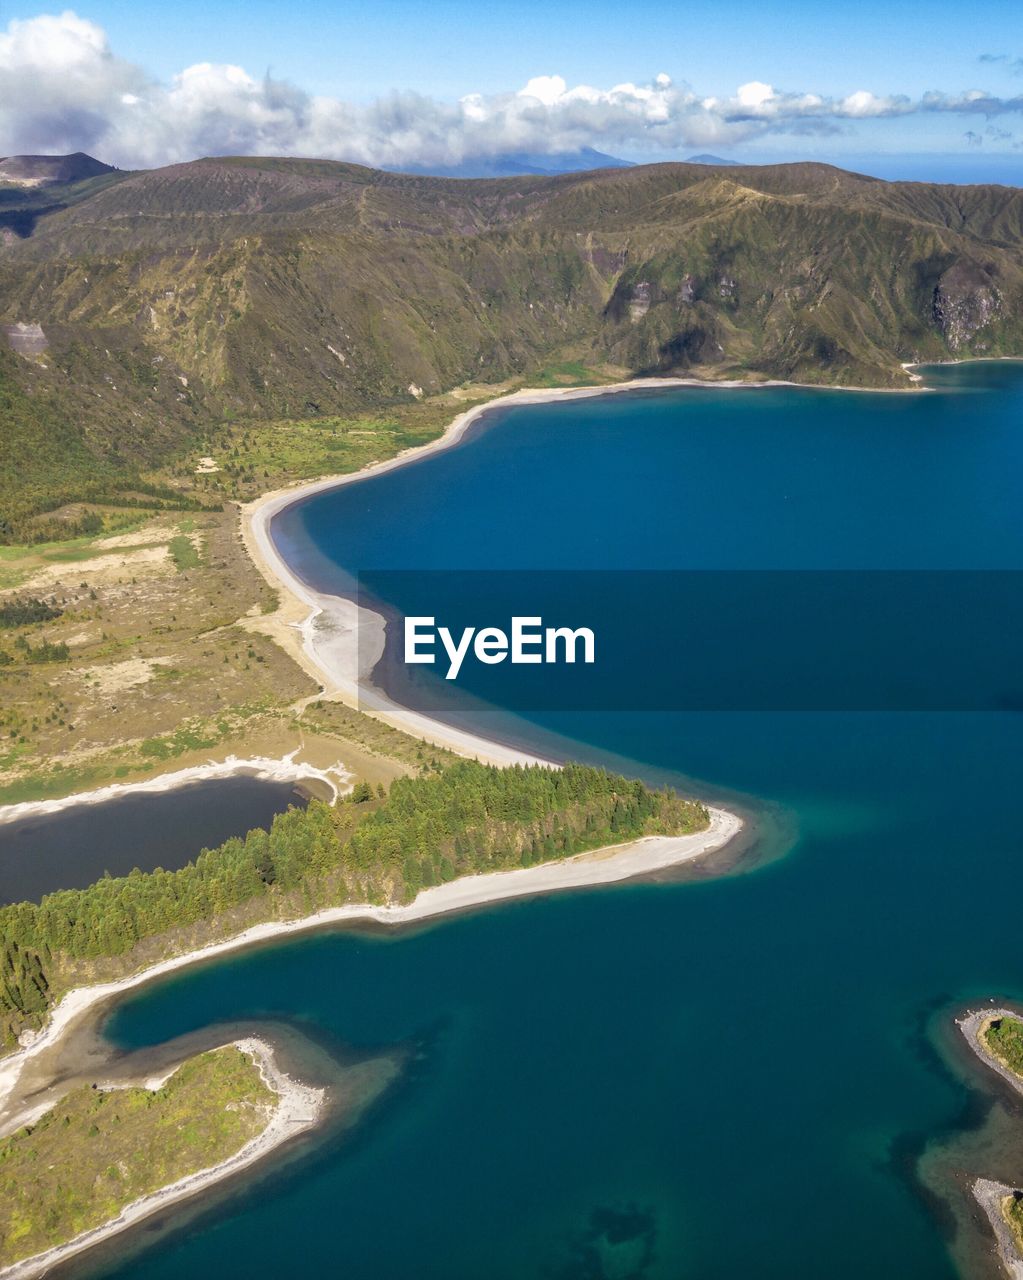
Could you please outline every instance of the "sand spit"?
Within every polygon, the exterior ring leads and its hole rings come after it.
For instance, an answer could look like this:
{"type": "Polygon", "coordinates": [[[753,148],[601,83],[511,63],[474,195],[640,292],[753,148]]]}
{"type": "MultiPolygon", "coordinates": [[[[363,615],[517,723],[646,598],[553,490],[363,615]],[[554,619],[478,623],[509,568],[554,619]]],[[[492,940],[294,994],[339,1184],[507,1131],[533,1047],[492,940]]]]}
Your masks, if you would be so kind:
{"type": "Polygon", "coordinates": [[[248,775],[269,781],[296,782],[319,780],[331,789],[334,801],[350,787],[351,777],[340,762],[324,770],[296,760],[300,748],[278,759],[266,757],[240,758],[230,754],[226,759],[163,774],[139,782],[110,784],[92,791],[76,793],[57,799],[25,802],[0,807],[0,824],[53,813],[82,804],[96,804],[130,795],[160,793],[196,782],[248,775]]]}
{"type": "Polygon", "coordinates": [[[173,1204],[196,1195],[214,1184],[260,1161],[281,1145],[318,1124],[323,1108],[325,1091],[297,1082],[279,1068],[271,1044],[256,1038],[248,1038],[231,1042],[255,1062],[266,1085],[279,1099],[265,1129],[231,1156],[214,1166],[187,1176],[126,1206],[117,1217],[62,1244],[0,1270],[0,1280],[32,1280],[59,1264],[173,1204]]]}
{"type": "MultiPolygon", "coordinates": [[[[692,379],[651,379],[593,388],[517,392],[458,415],[439,440],[358,472],[268,494],[243,509],[242,531],[247,549],[269,584],[282,592],[282,608],[260,623],[323,688],[324,695],[341,699],[417,737],[497,764],[536,763],[537,758],[454,728],[395,704],[367,680],[383,642],[383,619],[351,601],[315,592],[294,574],[278,552],[269,534],[269,522],[279,510],[312,494],[404,466],[455,444],[486,411],[500,407],[682,386],[745,387],[794,383],[705,383],[692,379]],[[360,663],[359,628],[364,636],[360,663]]],[[[708,829],[688,836],[646,838],[538,866],[466,877],[422,891],[411,904],[390,906],[355,904],[324,910],[298,920],[263,923],[226,940],[159,963],[119,981],[75,989],[63,996],[42,1032],[26,1037],[21,1049],[0,1061],[0,1134],[24,1124],[32,1108],[18,1091],[28,1064],[54,1048],[100,1004],[176,970],[257,943],[329,925],[363,921],[399,926],[516,898],[621,882],[688,863],[728,845],[743,829],[743,820],[731,812],[711,807],[708,829]]],[[[259,1061],[267,1082],[281,1100],[267,1129],[226,1162],[174,1184],[125,1208],[117,1219],[62,1246],[0,1272],[2,1280],[27,1280],[139,1220],[257,1161],[294,1134],[317,1123],[324,1094],[290,1080],[276,1069],[271,1048],[257,1039],[236,1042],[259,1061]]],[[[195,780],[246,771],[273,778],[323,778],[338,795],[338,783],[349,781],[341,766],[324,771],[295,763],[295,752],[281,760],[229,760],[172,773],[138,784],[116,784],[83,795],[0,808],[0,821],[55,810],[75,803],[93,803],[133,790],[164,790],[195,780]]]]}
{"type": "Polygon", "coordinates": [[[422,891],[411,904],[386,906],[352,904],[326,909],[296,920],[267,922],[252,927],[231,938],[158,963],[118,981],[77,988],[67,993],[54,1009],[44,1030],[26,1038],[23,1047],[0,1061],[0,1136],[22,1125],[32,1113],[18,1089],[25,1068],[46,1050],[50,1050],[97,1005],[184,967],[259,943],[330,925],[364,921],[397,926],[420,922],[454,912],[517,898],[577,888],[618,883],[687,863],[727,845],[743,828],[743,820],[736,815],[720,809],[710,809],[710,825],[702,832],[676,837],[653,836],[576,855],[571,858],[532,867],[465,877],[422,891]]]}

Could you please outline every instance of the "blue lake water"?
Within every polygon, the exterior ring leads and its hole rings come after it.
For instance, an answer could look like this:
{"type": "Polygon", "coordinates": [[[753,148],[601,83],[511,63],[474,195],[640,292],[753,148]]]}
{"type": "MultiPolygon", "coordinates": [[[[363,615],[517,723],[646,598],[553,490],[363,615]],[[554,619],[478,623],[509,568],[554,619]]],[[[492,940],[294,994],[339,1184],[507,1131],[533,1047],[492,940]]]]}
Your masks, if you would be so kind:
{"type": "Polygon", "coordinates": [[[35,900],[54,890],[86,887],[106,874],[123,877],[133,870],[178,869],[196,857],[203,848],[215,848],[229,838],[269,824],[275,815],[306,801],[293,784],[245,775],[196,781],[165,791],[130,790],[102,802],[71,805],[48,814],[36,814],[0,824],[0,903],[35,900]]]}
{"type": "MultiPolygon", "coordinates": [[[[508,905],[395,937],[332,933],[289,942],[184,973],[122,1004],[107,1031],[120,1046],[145,1046],[222,1019],[282,1018],[357,1052],[416,1045],[415,1068],[347,1141],[332,1142],[102,1274],[129,1280],[343,1274],[357,1279],[568,1280],[818,1276],[926,1280],[954,1277],[949,1219],[920,1191],[915,1156],[983,1110],[966,1077],[936,1049],[950,1012],[973,998],[1023,999],[1023,961],[1014,896],[1022,849],[1018,807],[1023,721],[1016,712],[639,712],[626,709],[480,715],[479,727],[537,748],[606,761],[740,803],[762,821],[764,855],[780,850],[780,830],[799,833],[784,857],[764,857],[745,874],[687,884],[637,885],[508,905]]],[[[365,569],[1023,569],[1023,365],[995,363],[928,370],[929,396],[869,395],[790,389],[680,391],[505,410],[458,449],[290,509],[274,522],[277,541],[311,582],[336,589],[365,569]]],[[[758,661],[756,634],[723,635],[738,664],[758,661]]],[[[979,1259],[986,1240],[959,1200],[959,1251],[970,1232],[979,1259]]],[[[639,664],[635,680],[657,682],[658,671],[639,664]]],[[[964,618],[951,609],[945,623],[954,637],[964,618]]]]}

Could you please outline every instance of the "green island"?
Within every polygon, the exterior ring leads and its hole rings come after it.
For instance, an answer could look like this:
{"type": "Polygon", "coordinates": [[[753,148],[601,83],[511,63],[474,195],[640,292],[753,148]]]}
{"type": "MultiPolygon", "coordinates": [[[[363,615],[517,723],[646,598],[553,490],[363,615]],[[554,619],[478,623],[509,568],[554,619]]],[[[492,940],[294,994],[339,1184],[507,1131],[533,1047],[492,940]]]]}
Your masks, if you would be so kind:
{"type": "Polygon", "coordinates": [[[278,816],[268,830],[257,829],[202,854],[185,868],[103,879],[86,889],[54,892],[36,903],[21,902],[0,909],[0,1034],[9,1048],[23,1031],[40,1027],[53,1003],[70,988],[121,977],[155,962],[231,936],[256,923],[305,917],[321,909],[351,903],[406,903],[422,889],[467,875],[533,865],[649,835],[681,835],[703,830],[710,817],[704,804],[596,768],[570,764],[561,769],[539,765],[504,768],[463,761],[393,781],[388,791],[358,783],[348,801],[332,806],[316,801],[278,816]]]}
{"type": "MultiPolygon", "coordinates": [[[[1013,1186],[980,1180],[975,1193],[993,1222],[999,1242],[999,1249],[1006,1268],[1014,1275],[1018,1266],[1023,1264],[1023,1190],[1013,1186]],[[999,1212],[1010,1233],[1007,1238],[1000,1233],[997,1219],[999,1212]]],[[[976,1024],[976,1049],[998,1067],[1002,1075],[1011,1080],[1019,1090],[1023,1090],[1023,1019],[1012,1016],[1004,1009],[992,1015],[973,1014],[976,1024]]]]}
{"type": "Polygon", "coordinates": [[[70,1093],[37,1121],[0,1140],[0,1267],[68,1241],[116,1217],[127,1204],[227,1159],[263,1130],[276,1100],[253,1060],[232,1045],[187,1060],[156,1090],[137,1087],[104,1090],[83,1086],[70,1093]]]}
{"type": "Polygon", "coordinates": [[[1023,1191],[1017,1191],[1005,1199],[1003,1206],[1003,1214],[1012,1232],[1017,1249],[1023,1254],[1023,1191]]]}
{"type": "Polygon", "coordinates": [[[1023,1080],[1023,1021],[1007,1017],[1000,1017],[992,1020],[982,1032],[982,1040],[984,1045],[995,1058],[1023,1080]]]}

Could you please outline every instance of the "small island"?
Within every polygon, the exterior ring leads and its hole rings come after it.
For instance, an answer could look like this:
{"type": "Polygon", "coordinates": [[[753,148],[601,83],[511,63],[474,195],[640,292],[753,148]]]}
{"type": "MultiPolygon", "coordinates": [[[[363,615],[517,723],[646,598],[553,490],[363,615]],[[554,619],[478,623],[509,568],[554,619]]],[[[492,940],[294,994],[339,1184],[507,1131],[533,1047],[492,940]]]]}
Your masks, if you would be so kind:
{"type": "MultiPolygon", "coordinates": [[[[1023,1094],[1023,1016],[1006,1009],[972,1011],[958,1022],[969,1045],[981,1060],[1011,1085],[1018,1093],[1023,1094]]],[[[1015,1280],[1023,1280],[1023,1189],[985,1178],[977,1178],[973,1186],[974,1195],[991,1224],[997,1241],[998,1251],[1007,1273],[1015,1280]]]]}
{"type": "Polygon", "coordinates": [[[0,1141],[0,1275],[6,1280],[28,1280],[101,1240],[247,1166],[318,1121],[324,1091],[297,1083],[278,1069],[271,1046],[258,1039],[244,1039],[190,1058],[165,1077],[131,1086],[95,1084],[78,1087],[33,1122],[0,1141]]]}

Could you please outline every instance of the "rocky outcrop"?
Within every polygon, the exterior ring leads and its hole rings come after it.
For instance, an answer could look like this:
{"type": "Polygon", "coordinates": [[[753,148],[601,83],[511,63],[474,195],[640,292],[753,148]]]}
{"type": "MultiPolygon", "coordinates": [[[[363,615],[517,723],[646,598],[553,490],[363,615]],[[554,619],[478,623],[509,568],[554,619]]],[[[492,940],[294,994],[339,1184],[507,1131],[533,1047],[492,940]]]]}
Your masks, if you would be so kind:
{"type": "Polygon", "coordinates": [[[0,325],[0,329],[12,349],[17,353],[27,358],[37,358],[47,351],[49,343],[43,329],[38,323],[24,322],[16,322],[0,325]]]}
{"type": "Polygon", "coordinates": [[[933,316],[951,349],[956,351],[970,344],[977,333],[1001,314],[1001,297],[984,268],[973,262],[958,262],[943,273],[935,289],[933,303],[933,316]]]}

